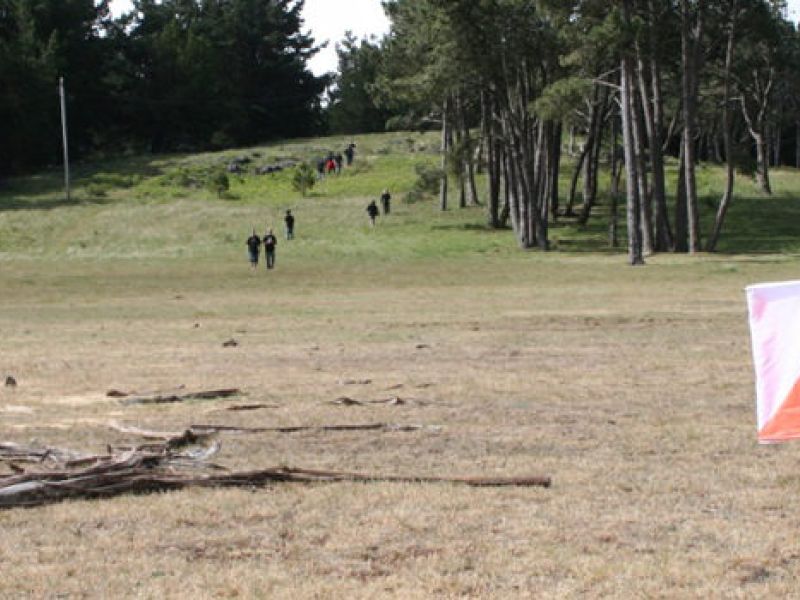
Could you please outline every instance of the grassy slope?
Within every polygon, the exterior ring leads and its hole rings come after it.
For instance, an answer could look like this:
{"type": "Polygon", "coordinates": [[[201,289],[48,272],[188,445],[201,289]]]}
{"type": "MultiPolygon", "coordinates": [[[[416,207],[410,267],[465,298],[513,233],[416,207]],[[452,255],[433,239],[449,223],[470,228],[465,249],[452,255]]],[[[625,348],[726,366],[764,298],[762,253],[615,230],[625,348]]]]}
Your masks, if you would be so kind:
{"type": "MultiPolygon", "coordinates": [[[[775,174],[776,197],[765,200],[743,181],[717,257],[656,256],[642,269],[625,267],[624,251],[606,251],[602,217],[583,233],[563,224],[552,230],[558,252],[517,251],[511,233],[486,231],[480,208],[439,213],[431,203],[401,204],[415,162],[436,159],[430,151],[407,151],[435,146],[435,137],[401,134],[359,138],[359,171],[327,182],[305,200],[290,190],[285,175],[234,181],[231,199],[217,200],[207,191],[162,184],[182,168],[195,169],[245,153],[300,157],[343,146],[344,140],[319,140],[214,155],[143,158],[82,167],[74,205],[60,201],[58,172],[12,181],[0,196],[0,374],[13,373],[21,383],[17,390],[0,389],[0,438],[98,451],[126,439],[106,427],[112,419],[152,429],[178,429],[197,421],[268,425],[386,421],[440,425],[441,432],[224,438],[219,462],[242,469],[279,464],[398,473],[507,475],[545,472],[555,476],[552,490],[476,490],[408,485],[279,487],[254,494],[245,490],[199,491],[0,512],[0,597],[104,596],[181,597],[397,597],[784,596],[796,592],[800,545],[795,538],[798,481],[792,447],[755,447],[751,371],[742,290],[748,282],[795,278],[800,236],[793,229],[800,179],[792,170],[775,174]],[[244,388],[248,401],[275,404],[280,408],[241,414],[220,410],[232,402],[126,408],[103,396],[107,388],[146,390],[177,385],[244,388]],[[276,221],[288,206],[298,214],[298,239],[280,243],[276,272],[250,274],[243,246],[250,227],[276,221]],[[394,216],[369,230],[363,206],[385,186],[395,192],[394,216]],[[393,394],[425,404],[345,408],[326,403],[341,395],[371,400],[393,394]],[[346,378],[371,378],[368,386],[341,386],[346,378]],[[241,342],[236,350],[221,347],[232,336],[241,342]]],[[[704,194],[721,188],[719,169],[703,170],[704,194]]]]}

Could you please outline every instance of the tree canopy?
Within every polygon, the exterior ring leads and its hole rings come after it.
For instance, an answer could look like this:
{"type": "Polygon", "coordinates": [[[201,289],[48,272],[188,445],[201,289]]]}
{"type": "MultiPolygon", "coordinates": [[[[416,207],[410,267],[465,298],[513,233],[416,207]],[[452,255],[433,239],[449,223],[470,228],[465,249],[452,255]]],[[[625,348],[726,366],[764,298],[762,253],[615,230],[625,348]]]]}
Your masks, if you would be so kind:
{"type": "Polygon", "coordinates": [[[91,150],[128,148],[158,151],[218,147],[316,133],[322,124],[321,96],[328,79],[312,75],[306,61],[318,51],[311,37],[301,32],[303,0],[135,0],[132,12],[113,20],[105,0],[0,0],[0,118],[5,123],[0,156],[0,173],[55,161],[60,153],[59,114],[56,86],[59,75],[66,79],[71,151],[78,156],[91,150]]]}

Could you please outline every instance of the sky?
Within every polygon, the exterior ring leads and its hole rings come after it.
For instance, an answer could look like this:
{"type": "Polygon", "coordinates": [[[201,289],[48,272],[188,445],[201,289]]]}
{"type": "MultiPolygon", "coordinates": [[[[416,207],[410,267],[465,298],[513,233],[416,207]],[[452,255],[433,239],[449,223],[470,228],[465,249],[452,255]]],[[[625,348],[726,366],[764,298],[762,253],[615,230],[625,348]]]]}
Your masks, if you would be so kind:
{"type": "MultiPolygon", "coordinates": [[[[383,11],[380,0],[306,0],[303,12],[306,32],[310,30],[317,44],[328,41],[327,47],[320,51],[309,63],[310,70],[317,75],[336,70],[337,60],[335,45],[344,38],[346,30],[350,30],[359,39],[373,35],[381,36],[389,31],[389,22],[383,11]]],[[[112,0],[111,5],[113,14],[118,15],[132,8],[130,0],[112,0]]]]}

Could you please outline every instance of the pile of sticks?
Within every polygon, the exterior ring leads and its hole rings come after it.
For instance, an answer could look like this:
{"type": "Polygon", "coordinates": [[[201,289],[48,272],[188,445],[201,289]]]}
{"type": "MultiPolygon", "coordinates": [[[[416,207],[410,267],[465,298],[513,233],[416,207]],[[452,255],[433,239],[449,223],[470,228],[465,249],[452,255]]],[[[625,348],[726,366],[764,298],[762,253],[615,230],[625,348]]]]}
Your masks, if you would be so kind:
{"type": "Polygon", "coordinates": [[[381,475],[297,468],[282,466],[242,472],[229,472],[226,468],[208,461],[221,447],[208,431],[188,429],[181,434],[136,446],[111,448],[103,455],[84,455],[64,450],[27,448],[14,444],[0,443],[0,461],[8,464],[16,473],[0,478],[0,509],[39,506],[69,499],[105,498],[128,493],[145,493],[199,487],[261,487],[275,483],[370,482],[452,483],[474,486],[550,486],[551,480],[546,476],[503,478],[411,476],[381,475]],[[34,469],[26,466],[32,463],[38,466],[34,469]]]}

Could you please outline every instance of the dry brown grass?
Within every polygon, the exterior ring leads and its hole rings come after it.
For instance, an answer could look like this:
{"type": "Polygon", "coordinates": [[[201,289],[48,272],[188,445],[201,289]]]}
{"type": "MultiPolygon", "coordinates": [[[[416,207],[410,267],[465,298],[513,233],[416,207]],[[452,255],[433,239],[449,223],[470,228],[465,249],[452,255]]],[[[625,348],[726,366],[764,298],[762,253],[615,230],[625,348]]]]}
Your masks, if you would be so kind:
{"type": "Polygon", "coordinates": [[[202,490],[58,504],[40,509],[0,511],[0,598],[222,597],[269,598],[438,597],[784,597],[797,593],[800,558],[794,509],[800,485],[793,445],[760,448],[755,443],[752,375],[742,289],[749,282],[793,277],[794,264],[780,260],[656,258],[645,269],[626,268],[619,257],[534,254],[520,257],[356,266],[308,265],[257,275],[224,264],[63,262],[8,261],[0,272],[0,370],[18,378],[17,389],[0,389],[0,439],[97,451],[127,438],[107,426],[112,420],[150,429],[175,430],[193,423],[275,425],[387,422],[439,425],[440,431],[223,435],[219,462],[238,469],[288,465],[399,474],[442,475],[553,475],[552,489],[476,489],[445,485],[373,484],[278,486],[263,490],[202,490]],[[111,388],[143,391],[182,384],[195,388],[241,387],[247,398],[153,406],[125,406],[103,394],[111,388]],[[367,401],[396,395],[422,401],[403,405],[336,406],[326,402],[344,395],[367,401]],[[239,413],[221,409],[240,402],[275,404],[279,407],[239,413]],[[366,378],[370,385],[342,385],[341,380],[366,378]],[[221,346],[231,336],[240,342],[234,349],[221,346]]]}

